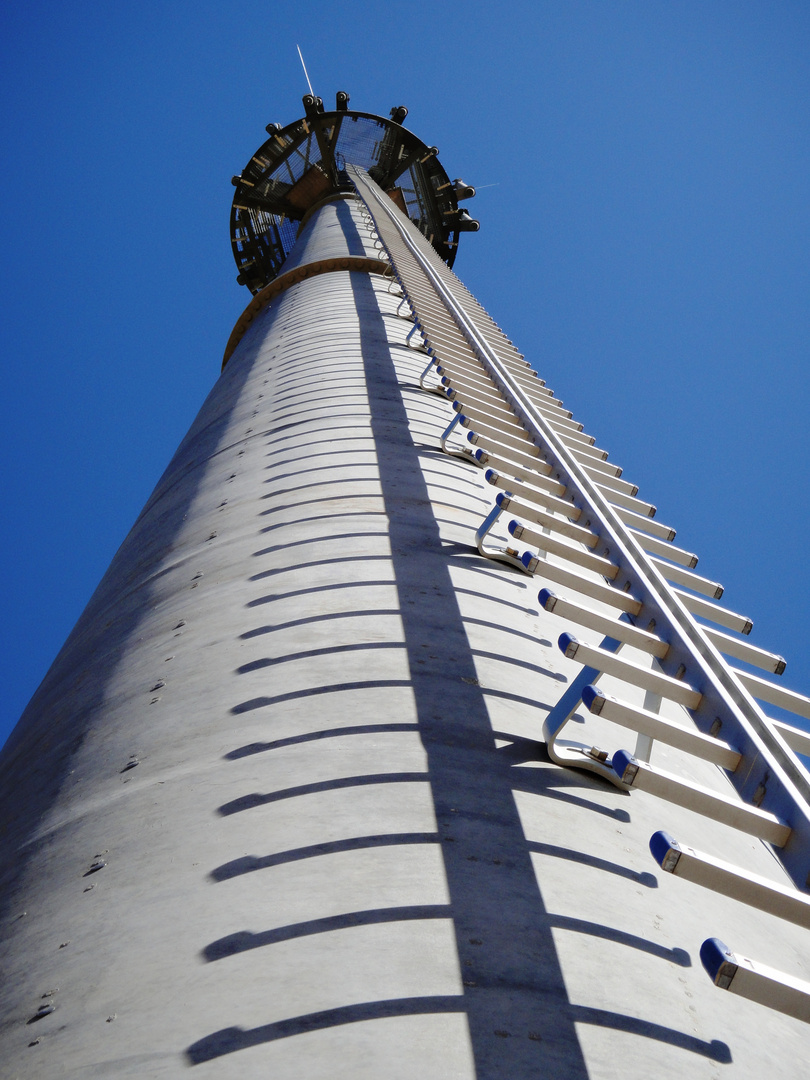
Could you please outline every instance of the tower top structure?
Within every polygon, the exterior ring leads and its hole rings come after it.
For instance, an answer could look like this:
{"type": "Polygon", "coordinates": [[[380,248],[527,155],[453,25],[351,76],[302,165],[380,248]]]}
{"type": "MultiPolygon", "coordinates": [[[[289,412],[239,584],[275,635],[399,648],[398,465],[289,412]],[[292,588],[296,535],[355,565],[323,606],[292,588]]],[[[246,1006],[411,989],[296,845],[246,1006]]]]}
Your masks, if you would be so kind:
{"type": "Polygon", "coordinates": [[[475,190],[460,179],[451,181],[438,159],[438,147],[429,146],[402,125],[409,111],[403,105],[392,108],[388,119],[372,113],[349,111],[349,94],[337,92],[335,111],[325,111],[322,99],[309,93],[302,98],[306,116],[287,125],[267,124],[268,138],[232,180],[236,189],[231,212],[231,240],[238,271],[237,280],[256,294],[276,277],[296,240],[301,225],[315,206],[329,199],[354,193],[345,165],[360,165],[422,232],[449,267],[453,265],[461,231],[478,231],[479,225],[458,203],[475,195],[475,190]]]}

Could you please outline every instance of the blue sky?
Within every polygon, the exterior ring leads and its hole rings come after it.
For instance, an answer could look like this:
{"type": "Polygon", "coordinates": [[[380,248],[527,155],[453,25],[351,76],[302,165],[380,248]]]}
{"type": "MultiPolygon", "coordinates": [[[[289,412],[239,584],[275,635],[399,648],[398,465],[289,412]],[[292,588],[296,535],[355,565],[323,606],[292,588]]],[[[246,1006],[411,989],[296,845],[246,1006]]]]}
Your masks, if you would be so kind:
{"type": "Polygon", "coordinates": [[[4,138],[1,224],[4,380],[2,558],[5,638],[0,743],[35,689],[217,376],[229,330],[250,296],[236,284],[228,237],[231,180],[265,137],[264,124],[297,119],[306,87],[294,46],[301,44],[316,91],[329,103],[344,88],[355,108],[384,114],[401,102],[411,109],[407,125],[440,152],[446,170],[482,188],[470,209],[483,225],[464,241],[455,269],[551,385],[678,533],[678,542],[701,555],[699,571],[725,584],[727,605],[754,618],[753,641],[787,656],[785,684],[810,693],[810,630],[808,626],[808,295],[810,291],[810,6],[797,1],[581,0],[523,3],[273,3],[147,2],[138,5],[31,2],[0,13],[0,84],[4,138]]]}

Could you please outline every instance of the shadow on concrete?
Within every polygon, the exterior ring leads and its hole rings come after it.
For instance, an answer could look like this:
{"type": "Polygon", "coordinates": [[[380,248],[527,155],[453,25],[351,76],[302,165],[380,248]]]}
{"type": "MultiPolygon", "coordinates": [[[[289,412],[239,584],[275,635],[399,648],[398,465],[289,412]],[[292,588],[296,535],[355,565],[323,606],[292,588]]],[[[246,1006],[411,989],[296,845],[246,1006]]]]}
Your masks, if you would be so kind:
{"type": "Polygon", "coordinates": [[[355,927],[413,920],[446,919],[451,917],[451,911],[448,905],[415,905],[407,907],[395,907],[352,912],[293,924],[254,934],[248,931],[238,932],[213,942],[203,950],[202,957],[209,962],[219,960],[239,953],[302,937],[355,927]]]}
{"type": "Polygon", "coordinates": [[[355,652],[363,652],[400,650],[405,647],[399,640],[389,642],[366,642],[319,647],[311,650],[301,650],[297,652],[275,657],[264,657],[247,663],[234,670],[236,674],[246,674],[271,667],[290,662],[317,658],[323,656],[355,652]]]}
{"type": "Polygon", "coordinates": [[[620,864],[569,848],[535,841],[528,841],[527,845],[530,851],[543,855],[574,862],[590,867],[604,873],[608,873],[622,877],[648,888],[658,889],[658,880],[652,873],[635,871],[620,864]]]}
{"type": "Polygon", "coordinates": [[[305,846],[261,857],[253,856],[246,856],[222,865],[211,872],[210,876],[213,881],[224,881],[263,869],[320,856],[379,847],[406,846],[415,844],[438,843],[440,838],[434,833],[397,833],[355,837],[305,846]]]}
{"type": "MultiPolygon", "coordinates": [[[[308,515],[304,517],[276,523],[262,528],[261,533],[263,534],[300,524],[309,524],[316,521],[335,519],[343,519],[353,517],[361,517],[386,516],[383,510],[369,510],[353,511],[347,510],[340,512],[317,515],[308,515]]],[[[273,549],[265,549],[252,553],[254,557],[258,557],[273,549]]]]}
{"type": "MultiPolygon", "coordinates": [[[[289,495],[301,491],[305,491],[314,488],[322,488],[336,485],[341,486],[346,484],[345,478],[332,479],[334,480],[325,480],[304,484],[297,484],[291,487],[280,489],[262,494],[259,498],[263,500],[272,499],[285,495],[289,495]]],[[[376,476],[370,477],[352,477],[352,483],[371,483],[378,484],[380,479],[376,476]]],[[[354,495],[349,498],[357,498],[354,495]]]]}
{"type": "Polygon", "coordinates": [[[425,782],[428,778],[427,774],[422,772],[393,772],[344,777],[295,786],[268,793],[251,793],[222,805],[217,809],[220,815],[227,816],[287,799],[327,791],[388,783],[425,782]]]}
{"type": "Polygon", "coordinates": [[[282,593],[275,593],[260,597],[248,602],[245,607],[251,608],[284,599],[289,599],[314,593],[356,588],[383,587],[391,588],[394,584],[393,579],[367,581],[330,583],[322,585],[293,590],[282,593]]]}
{"type": "Polygon", "coordinates": [[[350,555],[289,565],[268,570],[252,577],[251,580],[265,579],[285,573],[344,563],[378,561],[390,562],[390,555],[374,555],[364,554],[354,556],[350,555]]]}
{"type": "Polygon", "coordinates": [[[683,1049],[726,1065],[732,1061],[731,1051],[727,1044],[719,1040],[706,1041],[669,1027],[607,1010],[575,1005],[570,1007],[571,1017],[574,1021],[612,1029],[654,1040],[683,1049]]]}
{"type": "Polygon", "coordinates": [[[309,687],[272,696],[264,696],[246,701],[235,706],[230,710],[232,714],[237,715],[289,701],[298,700],[347,691],[382,688],[407,687],[411,685],[410,680],[406,679],[399,680],[395,679],[389,680],[372,679],[321,686],[309,687]]]}
{"type": "Polygon", "coordinates": [[[224,755],[225,760],[234,760],[288,746],[357,734],[363,734],[414,731],[418,730],[418,725],[409,723],[369,723],[315,731],[267,742],[253,743],[234,750],[224,755]]]}
{"type": "Polygon", "coordinates": [[[259,627],[239,635],[240,640],[246,640],[274,632],[317,623],[329,622],[338,620],[363,617],[399,616],[398,609],[360,609],[308,616],[300,619],[259,627]]]}
{"type": "Polygon", "coordinates": [[[325,1010],[245,1030],[235,1027],[223,1029],[200,1040],[188,1048],[186,1055],[190,1064],[197,1065],[249,1047],[344,1024],[384,1018],[443,1013],[464,1013],[463,997],[448,995],[406,998],[363,1003],[325,1010]]]}
{"type": "MultiPolygon", "coordinates": [[[[261,512],[262,517],[292,509],[298,509],[305,506],[314,505],[323,506],[323,498],[307,500],[296,500],[290,503],[277,505],[261,512]]],[[[381,496],[377,493],[370,493],[365,495],[357,495],[351,498],[347,497],[331,496],[330,502],[340,501],[344,498],[348,501],[356,501],[363,498],[372,499],[379,503],[381,496]]],[[[380,513],[376,509],[367,511],[360,511],[346,512],[355,514],[380,513]]],[[[260,533],[268,532],[279,526],[272,525],[259,529],[260,533]]],[[[287,521],[281,524],[286,525],[287,521]]]]}
{"type": "Polygon", "coordinates": [[[637,935],[602,924],[576,918],[559,915],[552,915],[549,920],[555,928],[597,937],[644,952],[682,967],[691,967],[691,957],[687,951],[679,948],[670,949],[637,935]]]}

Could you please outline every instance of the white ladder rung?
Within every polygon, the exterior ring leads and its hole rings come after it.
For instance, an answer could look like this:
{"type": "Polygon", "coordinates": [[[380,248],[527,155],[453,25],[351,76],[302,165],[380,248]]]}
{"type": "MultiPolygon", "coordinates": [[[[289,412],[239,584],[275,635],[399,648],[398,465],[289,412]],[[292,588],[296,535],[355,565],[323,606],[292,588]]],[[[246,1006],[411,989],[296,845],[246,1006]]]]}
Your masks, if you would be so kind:
{"type": "Polygon", "coordinates": [[[610,475],[591,467],[588,463],[581,463],[581,466],[590,477],[591,481],[601,488],[607,491],[606,497],[610,499],[614,493],[629,497],[632,501],[630,505],[637,508],[639,503],[636,499],[638,491],[637,486],[615,475],[610,475]]]}
{"type": "MultiPolygon", "coordinates": [[[[608,488],[597,480],[595,485],[601,489],[604,498],[617,509],[617,514],[622,520],[626,520],[624,512],[629,511],[634,519],[639,516],[645,519],[653,519],[657,511],[656,506],[639,499],[634,494],[628,494],[608,488]]],[[[674,537],[674,530],[668,530],[674,537]]]]}
{"type": "Polygon", "coordinates": [[[566,618],[661,659],[665,657],[670,645],[657,636],[630,623],[602,613],[575,602],[565,597],[558,596],[549,589],[543,588],[538,595],[539,602],[545,610],[566,618]]]}
{"type": "Polygon", "coordinates": [[[578,440],[569,436],[564,433],[560,433],[559,436],[562,442],[569,446],[575,456],[581,460],[592,461],[606,461],[608,457],[608,452],[602,449],[597,447],[592,443],[583,443],[582,439],[578,440]]]}
{"type": "Polygon", "coordinates": [[[664,871],[801,926],[810,930],[810,897],[789,886],[782,885],[729,863],[679,843],[664,831],[658,831],[650,839],[650,852],[664,871]]]}
{"type": "MultiPolygon", "coordinates": [[[[513,476],[524,475],[528,481],[536,484],[538,475],[546,477],[552,472],[551,466],[541,458],[524,453],[514,448],[501,447],[496,444],[490,444],[486,449],[480,448],[474,451],[475,458],[482,465],[493,465],[504,470],[513,476]]],[[[564,484],[556,482],[557,489],[556,494],[563,494],[568,490],[564,484]]],[[[466,439],[474,445],[477,440],[473,438],[474,432],[469,432],[466,439]]]]}
{"type": "MultiPolygon", "coordinates": [[[[607,462],[595,459],[589,458],[572,448],[571,451],[573,457],[577,458],[582,466],[589,474],[603,479],[607,477],[618,480],[621,476],[623,471],[620,467],[607,462]]],[[[629,485],[631,488],[635,485],[629,485]]]]}
{"type": "Polygon", "coordinates": [[[684,586],[697,592],[715,599],[720,599],[723,594],[723,586],[691,571],[665,562],[655,556],[650,556],[651,561],[667,581],[684,586]]]}
{"type": "Polygon", "coordinates": [[[630,508],[617,510],[618,516],[628,525],[635,530],[643,532],[668,542],[674,541],[676,534],[676,530],[655,520],[649,515],[644,515],[630,508]]]}
{"type": "Polygon", "coordinates": [[[771,724],[781,736],[793,752],[802,754],[806,756],[810,756],[810,733],[802,729],[800,729],[773,718],[768,718],[771,724]]]}
{"type": "Polygon", "coordinates": [[[701,627],[704,633],[722,654],[750,663],[774,674],[780,675],[785,671],[786,663],[783,657],[733,637],[711,627],[701,627]]]}
{"type": "Polygon", "coordinates": [[[541,456],[541,451],[532,440],[527,431],[518,425],[501,427],[475,420],[464,414],[459,414],[459,422],[462,427],[473,430],[474,434],[483,439],[491,438],[505,445],[517,448],[534,455],[541,456]]]}
{"type": "Polygon", "coordinates": [[[613,653],[579,641],[570,633],[564,633],[560,636],[558,644],[565,656],[599,671],[624,680],[631,684],[660,695],[689,709],[698,709],[702,698],[701,693],[682,681],[646,667],[642,667],[613,653]]]}
{"type": "MultiPolygon", "coordinates": [[[[514,499],[508,496],[519,495],[521,499],[539,506],[550,508],[574,520],[581,516],[581,511],[572,504],[550,493],[529,487],[521,480],[503,476],[494,470],[489,469],[485,474],[485,478],[488,483],[504,492],[504,498],[497,497],[502,509],[513,508],[514,499]]],[[[530,478],[536,483],[536,478],[530,478]]]]}
{"type": "MultiPolygon", "coordinates": [[[[546,520],[552,516],[540,507],[516,498],[507,491],[502,491],[494,498],[502,510],[509,510],[523,518],[525,522],[534,522],[538,525],[545,525],[546,520]]],[[[583,526],[573,524],[568,518],[568,510],[572,509],[571,504],[563,499],[557,499],[557,514],[566,516],[554,516],[553,521],[559,525],[567,524],[573,529],[579,529],[583,526]],[[564,510],[559,509],[559,503],[563,504],[564,510]]],[[[549,494],[554,495],[559,485],[554,485],[551,481],[547,481],[549,494]]],[[[537,476],[531,476],[531,484],[540,487],[537,476]]]]}
{"type": "Polygon", "coordinates": [[[574,564],[593,571],[611,580],[617,576],[619,568],[607,558],[585,550],[580,546],[557,540],[548,534],[537,532],[514,522],[526,542],[533,545],[541,550],[565,559],[574,564]]]}
{"type": "Polygon", "coordinates": [[[718,793],[637,760],[628,751],[620,750],[613,755],[612,766],[623,783],[658,796],[673,803],[781,847],[786,844],[791,832],[790,826],[771,813],[718,793]]]}
{"type": "Polygon", "coordinates": [[[733,671],[753,697],[791,712],[806,719],[810,719],[810,698],[799,693],[774,684],[768,680],[739,669],[732,668],[733,671]]]}
{"type": "MultiPolygon", "coordinates": [[[[588,549],[593,549],[599,542],[599,537],[588,529],[567,520],[539,510],[534,510],[530,520],[548,529],[552,532],[556,532],[578,542],[588,549]]],[[[526,539],[528,543],[533,543],[534,531],[529,529],[518,521],[513,520],[508,523],[508,530],[515,539],[526,539]]]]}
{"type": "Polygon", "coordinates": [[[695,567],[698,562],[698,556],[669,542],[664,542],[635,528],[629,530],[641,548],[651,554],[660,555],[667,559],[680,564],[690,569],[695,567]]]}
{"type": "Polygon", "coordinates": [[[689,612],[732,630],[748,635],[753,627],[752,620],[745,616],[739,614],[719,605],[711,603],[696,595],[684,592],[674,587],[673,592],[689,612]]]}
{"type": "MultiPolygon", "coordinates": [[[[804,1022],[810,1023],[810,983],[790,976],[741,954],[735,954],[717,937],[705,940],[700,951],[701,960],[707,972],[716,986],[804,1022]]],[[[800,1071],[804,1068],[797,1062],[800,1071]]]]}
{"type": "Polygon", "coordinates": [[[527,552],[520,558],[523,565],[530,574],[536,573],[549,580],[632,615],[638,615],[643,605],[640,601],[629,593],[621,591],[601,581],[595,581],[585,578],[569,569],[538,558],[527,552]]]}
{"type": "Polygon", "coordinates": [[[701,759],[708,761],[732,772],[738,767],[741,754],[724,742],[696,731],[685,728],[643,708],[631,705],[607,694],[596,686],[586,686],[582,693],[582,701],[591,713],[667,744],[701,759]]]}

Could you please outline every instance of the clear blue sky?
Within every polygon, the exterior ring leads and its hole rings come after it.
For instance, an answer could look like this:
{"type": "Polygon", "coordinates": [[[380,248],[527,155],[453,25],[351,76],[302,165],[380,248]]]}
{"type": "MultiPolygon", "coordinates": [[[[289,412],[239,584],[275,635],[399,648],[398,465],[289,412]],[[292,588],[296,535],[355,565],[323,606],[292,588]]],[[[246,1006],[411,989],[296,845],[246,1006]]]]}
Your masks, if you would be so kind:
{"type": "Polygon", "coordinates": [[[531,3],[216,3],[206,0],[134,4],[31,2],[6,5],[0,15],[0,90],[3,107],[1,338],[4,358],[3,489],[3,616],[1,742],[39,682],[217,376],[230,328],[250,296],[236,285],[228,235],[231,180],[263,140],[265,123],[297,119],[306,87],[294,46],[301,43],[316,90],[329,103],[344,88],[357,109],[384,113],[401,102],[409,107],[408,127],[439,148],[447,171],[483,188],[470,208],[483,227],[466,238],[455,268],[561,397],[701,560],[699,570],[725,584],[727,605],[754,617],[753,640],[788,657],[785,684],[810,692],[810,629],[808,625],[808,297],[810,287],[810,4],[803,2],[727,0],[535,0],[531,3]]]}

